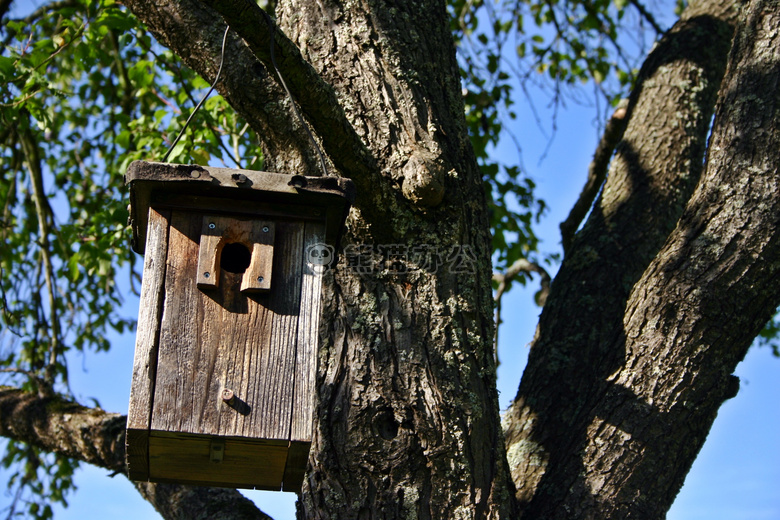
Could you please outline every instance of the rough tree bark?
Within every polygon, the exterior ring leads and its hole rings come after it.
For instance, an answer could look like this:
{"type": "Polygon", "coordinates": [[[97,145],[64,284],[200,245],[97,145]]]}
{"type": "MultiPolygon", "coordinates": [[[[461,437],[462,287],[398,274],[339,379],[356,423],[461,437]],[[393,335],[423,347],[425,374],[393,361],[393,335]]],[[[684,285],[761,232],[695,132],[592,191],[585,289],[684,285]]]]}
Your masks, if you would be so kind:
{"type": "Polygon", "coordinates": [[[751,5],[751,14],[732,55],[731,75],[723,89],[706,171],[700,179],[707,127],[725,62],[734,17],[727,2],[694,3],[648,58],[629,107],[629,123],[600,198],[556,277],[518,394],[506,418],[509,458],[524,514],[532,518],[661,518],[667,512],[707,434],[721,404],[738,391],[738,380],[731,373],[780,300],[777,287],[768,282],[777,274],[777,147],[777,80],[777,20],[773,26],[767,3],[751,5]],[[750,127],[761,128],[756,140],[745,138],[750,127]]]}
{"type": "MultiPolygon", "coordinates": [[[[320,356],[317,431],[299,504],[300,518],[663,518],[707,434],[720,404],[738,390],[732,370],[780,300],[780,288],[771,282],[780,272],[779,188],[780,90],[780,18],[777,0],[753,0],[737,38],[721,95],[707,166],[702,167],[707,131],[725,65],[736,13],[727,0],[702,0],[691,5],[648,58],[626,112],[627,126],[601,196],[584,228],[576,235],[551,290],[517,399],[505,417],[507,450],[499,421],[494,367],[489,229],[479,170],[468,142],[453,44],[443,0],[353,2],[290,0],[279,4],[275,31],[253,1],[128,0],[124,3],[199,74],[213,79],[225,22],[233,28],[219,90],[261,136],[269,167],[285,173],[317,172],[316,156],[276,80],[267,46],[274,38],[279,66],[336,173],[353,178],[360,191],[348,224],[339,268],[327,274],[328,293],[320,356]]],[[[124,469],[123,417],[9,389],[0,389],[0,433],[117,471],[124,469]]],[[[139,491],[167,518],[265,518],[235,491],[139,484],[139,491]]]]}

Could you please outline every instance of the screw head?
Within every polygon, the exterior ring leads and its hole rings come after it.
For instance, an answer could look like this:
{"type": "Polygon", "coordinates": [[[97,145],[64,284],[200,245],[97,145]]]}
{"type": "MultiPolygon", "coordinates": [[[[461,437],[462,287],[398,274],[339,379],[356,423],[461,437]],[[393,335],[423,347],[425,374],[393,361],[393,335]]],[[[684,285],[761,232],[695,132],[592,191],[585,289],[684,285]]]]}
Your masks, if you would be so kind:
{"type": "Polygon", "coordinates": [[[263,226],[262,231],[267,233],[268,231],[269,233],[269,227],[267,226],[263,226]]]}
{"type": "Polygon", "coordinates": [[[210,273],[208,272],[204,272],[203,276],[205,277],[203,278],[208,278],[210,277],[210,273]]]}
{"type": "Polygon", "coordinates": [[[221,397],[224,402],[228,404],[232,404],[235,400],[235,395],[233,391],[229,389],[225,389],[224,388],[221,394],[221,397]]]}
{"type": "Polygon", "coordinates": [[[264,281],[264,277],[263,276],[259,276],[257,279],[258,282],[261,283],[264,281]]]}
{"type": "Polygon", "coordinates": [[[208,224],[209,229],[215,229],[216,225],[213,222],[208,224]]]}

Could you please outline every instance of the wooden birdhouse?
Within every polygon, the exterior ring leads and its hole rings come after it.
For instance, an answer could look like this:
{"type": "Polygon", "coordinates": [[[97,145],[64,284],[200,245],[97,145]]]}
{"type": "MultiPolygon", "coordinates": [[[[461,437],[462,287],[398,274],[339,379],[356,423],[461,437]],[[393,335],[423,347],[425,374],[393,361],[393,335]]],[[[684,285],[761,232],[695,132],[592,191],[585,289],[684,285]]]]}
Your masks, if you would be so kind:
{"type": "Polygon", "coordinates": [[[355,192],[352,183],[346,179],[294,175],[137,161],[130,165],[125,176],[130,188],[133,249],[145,255],[132,384],[127,424],[127,457],[129,476],[135,480],[296,491],[300,489],[311,441],[321,296],[321,274],[334,259],[335,245],[355,192]]]}

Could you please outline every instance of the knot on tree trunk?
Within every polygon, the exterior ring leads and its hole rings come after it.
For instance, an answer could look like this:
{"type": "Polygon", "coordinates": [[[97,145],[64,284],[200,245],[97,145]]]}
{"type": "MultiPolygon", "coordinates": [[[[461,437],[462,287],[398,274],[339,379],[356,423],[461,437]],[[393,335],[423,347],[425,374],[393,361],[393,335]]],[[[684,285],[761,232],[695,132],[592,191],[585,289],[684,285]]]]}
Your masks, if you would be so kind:
{"type": "Polygon", "coordinates": [[[447,169],[440,156],[429,151],[420,149],[413,152],[411,156],[402,168],[403,177],[402,192],[404,197],[416,205],[427,208],[437,207],[442,201],[445,193],[443,182],[447,169]]]}

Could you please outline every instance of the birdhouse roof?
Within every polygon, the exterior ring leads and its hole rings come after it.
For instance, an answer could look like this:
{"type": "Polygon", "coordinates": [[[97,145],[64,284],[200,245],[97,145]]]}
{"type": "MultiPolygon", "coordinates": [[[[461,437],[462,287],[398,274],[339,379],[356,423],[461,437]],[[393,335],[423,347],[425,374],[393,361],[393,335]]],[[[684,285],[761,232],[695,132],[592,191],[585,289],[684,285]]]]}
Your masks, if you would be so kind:
{"type": "Polygon", "coordinates": [[[133,232],[133,250],[142,254],[145,248],[149,206],[205,212],[288,219],[326,220],[326,241],[335,245],[347,213],[355,197],[354,184],[349,179],[337,177],[318,177],[215,167],[135,161],[126,170],[125,181],[130,188],[130,222],[133,232]]]}

